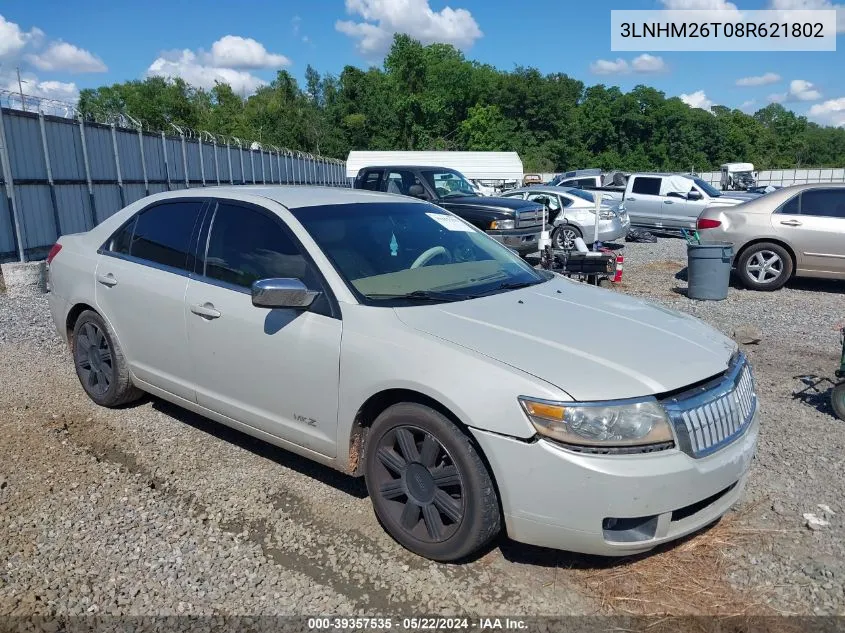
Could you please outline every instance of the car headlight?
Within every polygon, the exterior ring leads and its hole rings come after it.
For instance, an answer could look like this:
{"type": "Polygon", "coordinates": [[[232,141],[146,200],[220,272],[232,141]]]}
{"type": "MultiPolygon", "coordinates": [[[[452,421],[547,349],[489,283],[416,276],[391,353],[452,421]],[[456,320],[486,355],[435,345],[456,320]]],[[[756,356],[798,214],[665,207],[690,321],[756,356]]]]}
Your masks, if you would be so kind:
{"type": "Polygon", "coordinates": [[[615,218],[616,214],[611,210],[604,210],[600,211],[600,219],[605,220],[611,220],[615,218]]]}
{"type": "Polygon", "coordinates": [[[653,399],[622,402],[570,403],[549,401],[520,397],[520,403],[538,433],[551,439],[570,445],[597,447],[630,447],[673,442],[673,436],[669,420],[663,407],[653,399]]]}
{"type": "Polygon", "coordinates": [[[515,229],[515,220],[511,219],[507,219],[505,220],[495,220],[490,223],[489,229],[494,230],[500,230],[515,229]]]}

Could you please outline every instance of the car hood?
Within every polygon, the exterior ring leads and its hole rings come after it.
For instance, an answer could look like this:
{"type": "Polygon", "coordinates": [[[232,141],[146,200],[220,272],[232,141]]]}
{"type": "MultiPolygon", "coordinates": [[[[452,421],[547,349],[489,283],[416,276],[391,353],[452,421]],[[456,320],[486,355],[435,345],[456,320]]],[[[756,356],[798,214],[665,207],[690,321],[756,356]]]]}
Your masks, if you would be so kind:
{"type": "Polygon", "coordinates": [[[734,342],[697,319],[629,296],[556,277],[552,280],[532,287],[471,300],[426,306],[395,308],[398,318],[408,326],[512,366],[558,387],[578,401],[589,401],[641,397],[676,390],[724,372],[736,347],[734,342]]]}
{"type": "Polygon", "coordinates": [[[453,197],[443,198],[438,202],[447,209],[449,205],[459,205],[463,207],[472,207],[495,208],[506,210],[522,211],[541,207],[538,203],[532,201],[511,197],[475,196],[455,196],[453,197]]]}

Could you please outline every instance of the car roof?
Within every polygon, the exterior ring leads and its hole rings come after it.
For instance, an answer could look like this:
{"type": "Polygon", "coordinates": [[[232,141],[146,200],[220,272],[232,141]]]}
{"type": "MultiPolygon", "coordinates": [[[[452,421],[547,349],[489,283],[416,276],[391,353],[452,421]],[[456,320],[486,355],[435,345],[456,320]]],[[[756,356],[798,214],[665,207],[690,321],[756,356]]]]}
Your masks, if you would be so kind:
{"type": "Polygon", "coordinates": [[[421,170],[443,170],[460,173],[457,169],[442,166],[420,165],[399,165],[392,164],[388,165],[375,165],[363,167],[358,172],[374,169],[407,169],[412,170],[416,169],[421,170]]]}
{"type": "Polygon", "coordinates": [[[277,202],[289,209],[330,205],[393,201],[413,204],[425,202],[418,199],[401,195],[340,187],[297,185],[235,185],[185,189],[167,193],[166,198],[217,196],[241,199],[245,196],[258,196],[277,202]]]}

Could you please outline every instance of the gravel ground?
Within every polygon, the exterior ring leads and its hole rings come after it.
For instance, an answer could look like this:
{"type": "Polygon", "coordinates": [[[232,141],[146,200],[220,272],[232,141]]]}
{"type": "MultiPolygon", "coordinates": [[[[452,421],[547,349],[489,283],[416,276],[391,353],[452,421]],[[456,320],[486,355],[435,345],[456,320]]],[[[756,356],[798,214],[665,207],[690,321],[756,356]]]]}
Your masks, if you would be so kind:
{"type": "MultiPolygon", "coordinates": [[[[0,293],[0,614],[350,614],[354,613],[585,614],[608,610],[593,600],[570,567],[590,569],[589,559],[518,545],[503,539],[480,559],[464,565],[443,565],[421,560],[398,547],[376,523],[362,483],[152,398],[121,410],[106,410],[92,405],[79,387],[67,352],[54,333],[44,299],[14,300],[0,293]]],[[[728,560],[724,581],[740,592],[763,587],[765,599],[780,611],[807,614],[845,614],[845,538],[844,423],[834,419],[823,396],[804,403],[790,397],[800,384],[795,374],[831,375],[838,362],[837,324],[845,320],[845,282],[797,281],[778,293],[751,293],[734,287],[724,302],[694,302],[684,297],[684,244],[677,239],[662,239],[656,244],[628,244],[622,290],[694,314],[730,334],[740,328],[760,330],[761,342],[745,347],[755,367],[764,414],[760,445],[746,497],[735,518],[755,536],[724,549],[728,560]],[[811,512],[828,520],[830,525],[811,531],[802,514],[811,512]]]]}

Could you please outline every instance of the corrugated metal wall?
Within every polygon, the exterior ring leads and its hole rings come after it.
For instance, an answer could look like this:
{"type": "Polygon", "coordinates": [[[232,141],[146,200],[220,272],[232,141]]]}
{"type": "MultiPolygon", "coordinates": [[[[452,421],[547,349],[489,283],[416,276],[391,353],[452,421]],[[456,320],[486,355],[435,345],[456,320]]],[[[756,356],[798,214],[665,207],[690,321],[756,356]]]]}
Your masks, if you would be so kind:
{"type": "MultiPolygon", "coordinates": [[[[845,182],[845,168],[818,168],[813,169],[766,170],[758,172],[757,183],[762,186],[769,185],[789,186],[799,184],[828,183],[840,183],[845,182]]],[[[700,174],[701,178],[718,188],[720,184],[721,177],[720,172],[707,172],[700,174]]]]}
{"type": "Polygon", "coordinates": [[[62,234],[88,230],[123,207],[147,195],[176,189],[233,184],[305,184],[348,186],[344,162],[281,150],[253,149],[233,145],[145,132],[2,108],[0,115],[0,259],[40,256],[62,234]]]}

